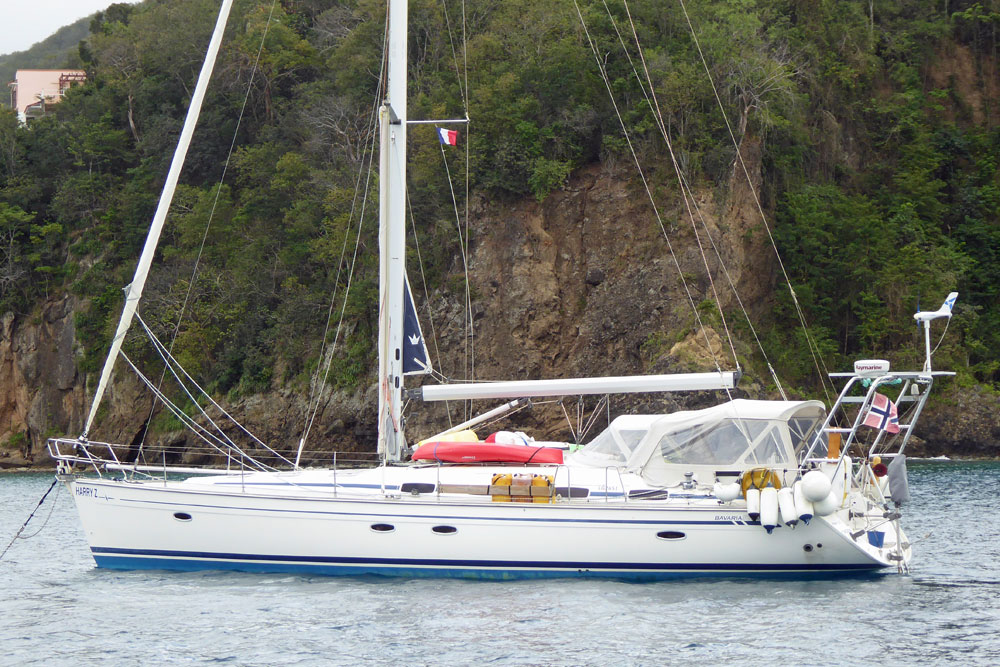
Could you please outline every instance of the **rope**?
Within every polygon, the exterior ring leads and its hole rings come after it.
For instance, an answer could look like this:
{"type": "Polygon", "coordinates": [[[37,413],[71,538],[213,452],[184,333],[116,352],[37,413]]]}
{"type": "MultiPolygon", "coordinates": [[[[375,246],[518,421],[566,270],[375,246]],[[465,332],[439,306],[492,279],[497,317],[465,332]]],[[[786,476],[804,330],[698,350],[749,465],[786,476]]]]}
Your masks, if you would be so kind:
{"type": "Polygon", "coordinates": [[[951,321],[951,317],[946,318],[946,324],[944,329],[937,343],[931,352],[931,357],[935,354],[940,346],[943,342],[947,333],[951,321]]]}
{"type": "Polygon", "coordinates": [[[578,439],[574,431],[572,421],[568,413],[565,408],[563,400],[558,400],[557,403],[562,410],[564,416],[566,420],[572,437],[574,441],[578,443],[578,439]]]}
{"type": "Polygon", "coordinates": [[[41,526],[34,532],[29,535],[21,535],[19,539],[30,539],[40,534],[42,530],[44,530],[52,516],[59,499],[58,490],[57,495],[53,496],[49,511],[41,526]]]}
{"type": "MultiPolygon", "coordinates": [[[[49,494],[59,481],[58,479],[53,479],[52,483],[42,496],[36,506],[8,544],[0,554],[0,560],[2,560],[4,556],[15,542],[20,536],[37,511],[42,505],[49,494]]],[[[37,532],[31,536],[37,535],[37,532]]],[[[48,519],[46,519],[47,524],[48,519]]]]}
{"type": "Polygon", "coordinates": [[[610,401],[609,395],[604,395],[599,399],[587,421],[580,430],[578,438],[582,441],[596,422],[598,417],[600,416],[600,411],[606,402],[609,403],[610,401]]]}

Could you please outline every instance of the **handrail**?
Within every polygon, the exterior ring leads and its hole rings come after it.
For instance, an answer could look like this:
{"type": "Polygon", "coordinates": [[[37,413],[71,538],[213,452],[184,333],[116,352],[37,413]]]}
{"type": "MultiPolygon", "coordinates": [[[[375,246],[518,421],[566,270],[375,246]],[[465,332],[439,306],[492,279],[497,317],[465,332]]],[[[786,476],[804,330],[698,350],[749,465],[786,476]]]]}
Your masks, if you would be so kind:
{"type": "MultiPolygon", "coordinates": [[[[152,473],[194,475],[244,475],[257,469],[234,456],[226,456],[224,464],[201,466],[170,465],[165,463],[166,455],[173,453],[219,453],[214,450],[206,450],[162,447],[164,463],[159,465],[123,462],[117,455],[116,448],[122,449],[125,445],[96,441],[82,441],[71,438],[48,438],[47,443],[48,454],[53,460],[88,466],[100,477],[107,471],[142,474],[152,476],[152,473]]],[[[344,459],[336,452],[316,452],[316,454],[332,455],[335,490],[337,469],[344,459]]],[[[361,465],[371,462],[371,458],[359,455],[346,461],[361,465]]]]}

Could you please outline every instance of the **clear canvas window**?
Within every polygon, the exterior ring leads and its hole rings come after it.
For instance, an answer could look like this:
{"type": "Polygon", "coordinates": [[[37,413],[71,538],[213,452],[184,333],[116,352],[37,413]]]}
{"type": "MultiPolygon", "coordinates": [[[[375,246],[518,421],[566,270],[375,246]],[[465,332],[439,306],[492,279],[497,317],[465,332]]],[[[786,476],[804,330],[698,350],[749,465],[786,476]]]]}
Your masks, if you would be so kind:
{"type": "Polygon", "coordinates": [[[766,420],[724,419],[707,424],[700,424],[666,433],[660,440],[658,446],[664,462],[671,464],[710,465],[730,465],[744,462],[777,463],[785,460],[784,451],[774,423],[766,420]]]}
{"type": "Polygon", "coordinates": [[[632,428],[616,420],[584,447],[581,453],[592,462],[607,465],[624,465],[648,432],[647,424],[636,424],[632,428]]]}

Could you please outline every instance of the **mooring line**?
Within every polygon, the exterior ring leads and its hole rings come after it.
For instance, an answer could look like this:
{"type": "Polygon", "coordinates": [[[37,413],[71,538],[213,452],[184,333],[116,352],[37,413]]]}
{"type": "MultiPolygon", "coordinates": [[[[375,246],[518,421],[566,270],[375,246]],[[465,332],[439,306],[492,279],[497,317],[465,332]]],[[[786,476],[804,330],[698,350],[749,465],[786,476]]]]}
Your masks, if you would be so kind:
{"type": "Polygon", "coordinates": [[[53,482],[43,495],[36,506],[22,525],[10,542],[0,554],[0,560],[2,560],[4,556],[14,543],[20,536],[37,511],[42,505],[49,494],[59,481],[58,479],[53,479],[53,482]]]}

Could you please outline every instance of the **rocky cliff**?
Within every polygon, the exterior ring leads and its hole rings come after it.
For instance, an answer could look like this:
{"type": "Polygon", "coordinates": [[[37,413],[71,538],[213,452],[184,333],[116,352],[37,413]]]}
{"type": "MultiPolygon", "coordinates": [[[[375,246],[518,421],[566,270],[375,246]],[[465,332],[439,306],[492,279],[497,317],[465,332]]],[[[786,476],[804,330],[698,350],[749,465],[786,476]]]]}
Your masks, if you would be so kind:
{"type": "MultiPolygon", "coordinates": [[[[697,225],[693,228],[677,192],[668,191],[658,203],[662,229],[645,194],[630,181],[595,167],[578,174],[563,188],[540,203],[530,199],[504,204],[479,200],[473,208],[470,256],[472,329],[467,327],[463,295],[441,289],[431,294],[425,306],[435,323],[425,322],[425,333],[439,370],[453,379],[519,379],[706,370],[733,367],[732,353],[721,322],[709,312],[704,333],[697,325],[693,307],[717,296],[729,313],[737,306],[727,280],[733,281],[752,318],[767,310],[773,286],[773,252],[761,226],[757,206],[741,173],[733,176],[725,197],[699,191],[697,225]],[[705,276],[708,263],[715,285],[705,276]],[[720,271],[719,256],[729,273],[720,271]]],[[[49,299],[30,317],[4,316],[0,326],[0,467],[51,464],[44,449],[47,436],[79,434],[93,390],[80,370],[73,314],[79,303],[69,294],[49,299]]],[[[985,390],[960,391],[943,380],[938,390],[942,396],[926,413],[912,452],[925,455],[996,456],[1000,432],[1000,399],[985,390]]],[[[325,461],[331,451],[368,452],[374,450],[374,382],[352,393],[325,392],[304,460],[325,461]]],[[[308,410],[306,395],[278,387],[224,406],[264,441],[293,457],[308,410]]],[[[120,365],[91,439],[122,443],[121,457],[142,439],[151,404],[147,391],[120,365]]],[[[537,402],[533,409],[514,416],[513,424],[543,437],[570,437],[566,420],[579,433],[595,401],[581,405],[574,399],[561,402],[537,402]]],[[[193,463],[210,458],[212,450],[185,431],[148,433],[149,455],[193,463]]],[[[408,435],[419,439],[466,417],[465,405],[432,405],[408,410],[408,435]]],[[[611,409],[662,410],[712,401],[711,397],[679,395],[665,398],[634,396],[614,398],[611,409]]],[[[763,384],[749,374],[738,394],[764,398],[763,384]]],[[[759,148],[750,140],[743,147],[752,164],[759,164],[759,148]]]]}

